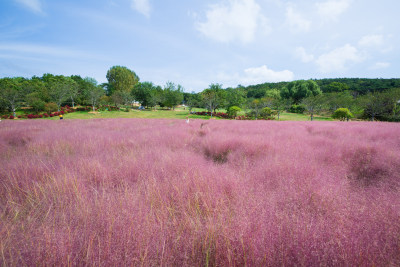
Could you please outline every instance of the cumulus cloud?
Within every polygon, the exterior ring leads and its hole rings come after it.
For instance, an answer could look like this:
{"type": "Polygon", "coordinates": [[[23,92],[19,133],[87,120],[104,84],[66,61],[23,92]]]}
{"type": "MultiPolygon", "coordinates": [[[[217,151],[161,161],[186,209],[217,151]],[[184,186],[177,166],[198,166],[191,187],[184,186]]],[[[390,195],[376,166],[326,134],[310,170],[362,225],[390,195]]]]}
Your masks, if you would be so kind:
{"type": "Polygon", "coordinates": [[[257,30],[260,29],[267,33],[271,30],[268,25],[267,20],[261,13],[261,7],[253,0],[229,0],[228,2],[211,5],[209,9],[206,13],[206,21],[197,23],[196,28],[205,36],[216,41],[226,43],[234,41],[239,41],[243,43],[249,43],[253,41],[257,30]]]}
{"type": "Polygon", "coordinates": [[[42,9],[42,5],[40,1],[38,0],[15,0],[16,2],[21,4],[23,5],[35,13],[39,14],[43,14],[44,13],[42,9]]]}
{"type": "Polygon", "coordinates": [[[360,46],[367,47],[371,47],[380,46],[384,44],[384,39],[382,35],[369,35],[362,37],[358,43],[360,46]]]}
{"type": "Polygon", "coordinates": [[[224,84],[228,86],[234,86],[239,84],[247,86],[248,85],[261,84],[259,83],[271,82],[292,81],[294,78],[294,72],[287,70],[280,71],[276,71],[269,69],[266,65],[262,65],[264,66],[249,68],[245,69],[241,74],[236,73],[235,75],[220,74],[218,78],[219,80],[223,81],[224,84]]]}
{"type": "Polygon", "coordinates": [[[297,47],[295,50],[295,56],[301,60],[302,62],[307,63],[312,62],[314,59],[314,55],[310,54],[307,53],[305,49],[306,48],[301,47],[297,47]]]}
{"type": "Polygon", "coordinates": [[[304,18],[300,13],[295,10],[293,6],[288,6],[286,10],[286,24],[290,26],[293,31],[300,32],[306,32],[310,30],[311,25],[311,21],[304,18]]]}
{"type": "Polygon", "coordinates": [[[149,17],[150,16],[151,8],[149,1],[150,0],[132,0],[131,7],[135,10],[139,12],[147,17],[149,17]]]}
{"type": "Polygon", "coordinates": [[[325,20],[335,20],[350,7],[351,1],[352,0],[328,0],[328,1],[316,3],[316,6],[318,14],[325,20]]]}
{"type": "Polygon", "coordinates": [[[337,48],[329,52],[318,57],[316,63],[319,67],[320,71],[324,73],[339,72],[346,70],[348,65],[352,63],[357,63],[363,61],[363,57],[361,53],[356,48],[349,44],[347,44],[342,47],[337,48]]]}

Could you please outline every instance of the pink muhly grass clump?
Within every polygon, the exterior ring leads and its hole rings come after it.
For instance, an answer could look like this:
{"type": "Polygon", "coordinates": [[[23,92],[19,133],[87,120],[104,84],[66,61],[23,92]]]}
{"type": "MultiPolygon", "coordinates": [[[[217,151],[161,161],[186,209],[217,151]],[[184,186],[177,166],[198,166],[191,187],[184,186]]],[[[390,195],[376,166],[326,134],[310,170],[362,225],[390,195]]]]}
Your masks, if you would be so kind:
{"type": "Polygon", "coordinates": [[[0,265],[143,265],[147,266],[160,265],[264,266],[287,265],[315,266],[320,265],[400,265],[400,141],[398,124],[381,123],[227,121],[209,121],[191,120],[189,125],[182,120],[101,119],[97,120],[37,121],[4,121],[0,130],[0,265]]]}

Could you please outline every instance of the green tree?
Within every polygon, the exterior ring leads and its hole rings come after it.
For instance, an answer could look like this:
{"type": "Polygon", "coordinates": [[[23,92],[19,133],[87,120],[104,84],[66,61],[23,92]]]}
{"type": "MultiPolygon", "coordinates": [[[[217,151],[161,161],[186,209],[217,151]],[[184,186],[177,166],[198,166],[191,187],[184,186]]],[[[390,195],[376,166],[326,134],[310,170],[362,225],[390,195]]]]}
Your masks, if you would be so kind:
{"type": "Polygon", "coordinates": [[[299,104],[303,98],[314,96],[318,95],[322,93],[319,86],[318,85],[315,81],[311,80],[298,80],[300,81],[295,81],[291,82],[281,90],[281,97],[289,99],[288,98],[292,99],[295,104],[299,104]]]}
{"type": "Polygon", "coordinates": [[[310,115],[310,120],[313,121],[315,113],[316,113],[322,108],[324,104],[323,100],[322,95],[315,95],[317,96],[312,95],[308,97],[307,97],[302,100],[302,103],[306,108],[310,115]]]}
{"type": "Polygon", "coordinates": [[[237,87],[239,88],[230,88],[226,89],[226,101],[225,106],[228,108],[232,106],[242,107],[245,102],[246,98],[246,93],[242,87],[237,87]]]}
{"type": "Polygon", "coordinates": [[[380,93],[374,92],[376,93],[371,93],[366,95],[361,98],[361,104],[364,108],[364,112],[363,117],[368,118],[372,121],[377,120],[387,120],[391,117],[395,116],[398,102],[400,99],[400,90],[391,90],[386,92],[380,93]]]}
{"type": "Polygon", "coordinates": [[[25,96],[25,100],[28,105],[33,108],[34,112],[37,113],[44,110],[45,106],[46,103],[40,98],[40,94],[37,92],[33,92],[25,96]]]}
{"type": "Polygon", "coordinates": [[[174,110],[176,106],[182,103],[183,99],[183,88],[180,84],[176,85],[175,84],[171,82],[167,82],[165,86],[163,91],[164,97],[163,101],[164,106],[168,107],[174,110]]]}
{"type": "Polygon", "coordinates": [[[280,116],[282,112],[288,109],[290,105],[290,100],[288,99],[279,98],[275,98],[274,100],[273,98],[272,107],[275,111],[276,109],[278,120],[280,120],[280,116]]]}
{"type": "Polygon", "coordinates": [[[193,92],[189,94],[187,92],[186,95],[185,105],[189,108],[189,112],[191,112],[194,107],[200,107],[202,102],[201,95],[193,92]]]}
{"type": "Polygon", "coordinates": [[[85,90],[85,94],[87,101],[91,104],[93,112],[95,111],[95,108],[99,101],[102,96],[105,95],[105,91],[102,87],[97,85],[97,81],[95,79],[86,77],[88,78],[86,78],[84,79],[86,83],[85,90]]]}
{"type": "Polygon", "coordinates": [[[266,99],[253,99],[248,103],[248,107],[249,107],[251,111],[246,115],[248,115],[255,118],[257,120],[260,115],[265,107],[266,107],[267,103],[264,100],[266,99]]]}
{"type": "Polygon", "coordinates": [[[59,76],[54,76],[49,79],[48,83],[50,87],[49,93],[51,100],[57,104],[58,110],[59,112],[63,102],[67,100],[71,95],[71,91],[75,89],[77,85],[75,81],[69,77],[66,77],[61,75],[59,76]]]}
{"type": "Polygon", "coordinates": [[[212,112],[214,112],[219,108],[224,106],[225,104],[226,98],[226,94],[225,90],[222,89],[222,85],[218,84],[211,84],[209,87],[201,92],[202,99],[205,106],[211,113],[211,118],[212,116],[212,112]]]}
{"type": "Polygon", "coordinates": [[[139,81],[139,77],[137,76],[135,72],[123,66],[112,66],[108,71],[106,77],[108,81],[107,88],[108,95],[113,95],[114,91],[127,92],[131,93],[131,91],[134,87],[139,81]]]}
{"type": "Polygon", "coordinates": [[[142,106],[151,107],[153,107],[157,105],[156,89],[153,83],[151,82],[144,82],[142,83],[138,83],[134,88],[132,92],[135,100],[139,102],[142,106]]]}
{"type": "Polygon", "coordinates": [[[127,105],[131,103],[132,101],[132,97],[131,93],[124,91],[115,91],[111,96],[112,101],[114,102],[117,107],[119,107],[122,105],[127,105]]]}
{"type": "Polygon", "coordinates": [[[353,119],[353,114],[348,110],[350,109],[344,108],[339,108],[333,113],[332,118],[337,119],[339,119],[341,121],[347,120],[348,122],[352,117],[353,119]]]}
{"type": "Polygon", "coordinates": [[[21,105],[24,97],[22,89],[20,83],[14,78],[2,78],[4,79],[0,79],[0,97],[4,102],[13,114],[14,117],[16,117],[16,109],[18,109],[21,105]]]}
{"type": "Polygon", "coordinates": [[[227,112],[230,117],[233,118],[237,117],[237,115],[241,110],[241,108],[237,106],[232,106],[228,108],[227,112]]]}

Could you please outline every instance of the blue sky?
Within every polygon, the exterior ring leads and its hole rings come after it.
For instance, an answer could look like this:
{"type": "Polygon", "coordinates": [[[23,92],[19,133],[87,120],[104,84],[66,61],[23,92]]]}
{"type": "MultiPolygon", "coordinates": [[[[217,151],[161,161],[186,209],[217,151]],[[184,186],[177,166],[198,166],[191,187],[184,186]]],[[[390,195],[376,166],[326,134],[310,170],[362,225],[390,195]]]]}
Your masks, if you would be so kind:
{"type": "Polygon", "coordinates": [[[187,92],[202,90],[212,83],[221,83],[224,87],[242,85],[315,78],[358,77],[375,78],[399,78],[400,60],[399,48],[400,42],[398,12],[400,8],[400,1],[396,0],[295,0],[192,0],[188,1],[166,0],[26,0],[0,0],[0,77],[21,76],[25,77],[40,76],[45,73],[94,77],[99,83],[106,82],[106,73],[111,66],[118,65],[126,66],[136,72],[141,81],[150,81],[162,86],[168,81],[181,84],[187,92]]]}

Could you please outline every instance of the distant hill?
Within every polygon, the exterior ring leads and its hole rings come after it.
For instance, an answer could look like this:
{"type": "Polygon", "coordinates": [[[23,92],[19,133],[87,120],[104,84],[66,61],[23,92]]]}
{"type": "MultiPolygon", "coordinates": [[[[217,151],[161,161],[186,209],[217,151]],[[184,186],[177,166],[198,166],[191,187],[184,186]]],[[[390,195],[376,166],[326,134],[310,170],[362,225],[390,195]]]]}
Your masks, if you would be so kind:
{"type": "MultiPolygon", "coordinates": [[[[372,79],[370,78],[334,78],[330,79],[313,79],[320,87],[323,92],[330,92],[332,83],[339,83],[343,84],[347,86],[348,90],[354,91],[361,95],[366,94],[370,92],[379,92],[394,88],[400,88],[400,78],[385,79],[379,78],[372,79]]],[[[288,84],[288,82],[280,82],[276,83],[266,83],[254,85],[243,87],[247,93],[247,97],[252,98],[259,98],[264,96],[266,91],[275,89],[279,90],[288,84]]]]}

